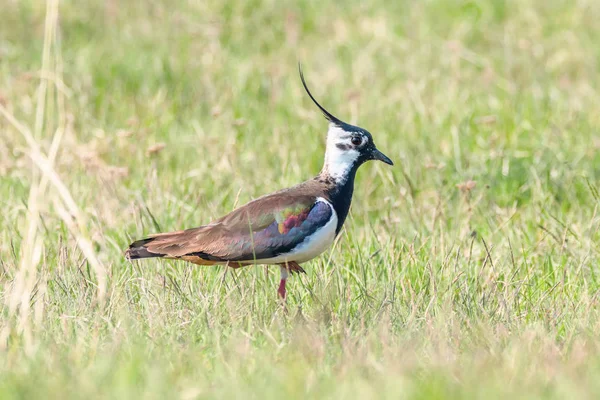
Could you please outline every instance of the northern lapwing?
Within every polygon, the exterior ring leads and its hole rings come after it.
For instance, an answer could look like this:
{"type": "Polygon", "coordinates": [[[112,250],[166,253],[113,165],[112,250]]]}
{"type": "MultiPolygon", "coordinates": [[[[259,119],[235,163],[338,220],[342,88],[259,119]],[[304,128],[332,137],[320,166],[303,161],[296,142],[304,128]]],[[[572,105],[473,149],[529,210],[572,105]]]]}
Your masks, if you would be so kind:
{"type": "Polygon", "coordinates": [[[329,122],[324,165],[320,173],[314,178],[295,186],[266,195],[254,200],[205,226],[174,232],[154,234],[145,239],[134,241],[126,252],[126,257],[130,260],[155,257],[184,260],[199,265],[225,265],[235,268],[257,264],[280,265],[281,278],[278,293],[281,298],[286,298],[286,281],[290,273],[305,272],[300,265],[318,256],[330,246],[339,233],[348,214],[351,203],[357,169],[368,160],[378,160],[393,166],[392,161],[376,148],[372,136],[367,130],[344,122],[330,113],[317,102],[309,90],[299,65],[300,79],[308,95],[329,122]]]}

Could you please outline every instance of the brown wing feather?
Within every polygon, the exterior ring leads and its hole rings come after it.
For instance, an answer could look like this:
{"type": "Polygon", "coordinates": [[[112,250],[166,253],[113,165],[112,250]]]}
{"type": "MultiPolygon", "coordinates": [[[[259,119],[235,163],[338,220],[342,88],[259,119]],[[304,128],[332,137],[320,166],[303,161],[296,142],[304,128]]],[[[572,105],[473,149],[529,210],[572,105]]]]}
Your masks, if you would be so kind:
{"type": "Polygon", "coordinates": [[[325,197],[323,183],[313,180],[294,187],[261,197],[237,209],[217,220],[205,226],[180,231],[150,235],[148,239],[132,243],[127,253],[129,258],[163,257],[168,258],[180,258],[197,264],[208,265],[233,259],[238,259],[242,256],[243,246],[252,236],[252,232],[265,228],[275,221],[276,213],[289,207],[300,204],[313,205],[317,196],[325,197]]]}

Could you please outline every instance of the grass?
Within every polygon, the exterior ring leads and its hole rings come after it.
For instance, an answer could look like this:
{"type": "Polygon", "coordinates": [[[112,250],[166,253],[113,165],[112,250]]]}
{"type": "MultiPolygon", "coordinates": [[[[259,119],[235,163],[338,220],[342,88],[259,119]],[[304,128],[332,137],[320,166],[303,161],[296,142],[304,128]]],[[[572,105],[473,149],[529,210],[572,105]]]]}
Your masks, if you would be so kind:
{"type": "Polygon", "coordinates": [[[595,1],[529,0],[524,1],[324,2],[137,1],[40,2],[5,1],[0,21],[0,283],[3,303],[0,331],[0,398],[366,398],[596,398],[600,394],[599,281],[600,91],[600,7],[595,1]],[[309,274],[290,280],[287,316],[275,301],[279,271],[260,266],[235,271],[155,260],[132,264],[122,257],[128,243],[149,233],[201,225],[262,194],[315,176],[322,164],[326,123],[302,91],[296,69],[300,59],[314,94],[332,112],[371,131],[379,148],[397,163],[393,168],[371,162],[360,169],[350,217],[332,251],[304,265],[309,274]]]}

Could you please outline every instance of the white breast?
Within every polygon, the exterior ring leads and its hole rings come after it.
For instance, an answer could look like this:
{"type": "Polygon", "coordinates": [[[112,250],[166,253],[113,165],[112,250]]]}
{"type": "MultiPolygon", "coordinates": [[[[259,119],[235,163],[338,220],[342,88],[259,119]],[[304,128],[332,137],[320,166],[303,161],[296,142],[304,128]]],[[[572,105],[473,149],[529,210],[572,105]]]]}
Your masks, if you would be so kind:
{"type": "Polygon", "coordinates": [[[282,254],[276,257],[268,259],[257,260],[256,264],[274,264],[283,263],[287,261],[293,261],[301,263],[312,259],[324,252],[333,242],[335,237],[338,218],[334,208],[326,199],[318,197],[316,201],[324,202],[331,208],[332,214],[330,219],[326,224],[311,235],[305,238],[303,242],[296,246],[293,250],[288,253],[282,254]]]}

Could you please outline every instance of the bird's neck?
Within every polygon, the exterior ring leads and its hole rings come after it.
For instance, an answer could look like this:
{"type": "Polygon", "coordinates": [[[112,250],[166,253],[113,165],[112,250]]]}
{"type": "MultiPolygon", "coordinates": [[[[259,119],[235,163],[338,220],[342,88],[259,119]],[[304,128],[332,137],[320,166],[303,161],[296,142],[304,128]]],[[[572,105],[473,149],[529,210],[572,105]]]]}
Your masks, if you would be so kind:
{"type": "Polygon", "coordinates": [[[327,185],[326,192],[328,197],[336,212],[338,220],[336,230],[336,235],[340,231],[349,212],[354,188],[354,183],[358,164],[353,165],[349,168],[341,175],[336,176],[331,174],[326,163],[322,171],[317,177],[319,181],[323,182],[327,185]]]}
{"type": "Polygon", "coordinates": [[[328,132],[324,165],[322,170],[317,179],[325,183],[326,187],[325,191],[336,212],[338,220],[338,224],[336,230],[336,234],[339,232],[348,214],[350,208],[353,192],[356,172],[361,163],[359,160],[359,152],[349,147],[347,141],[349,134],[341,129],[337,124],[330,124],[328,132]]]}

